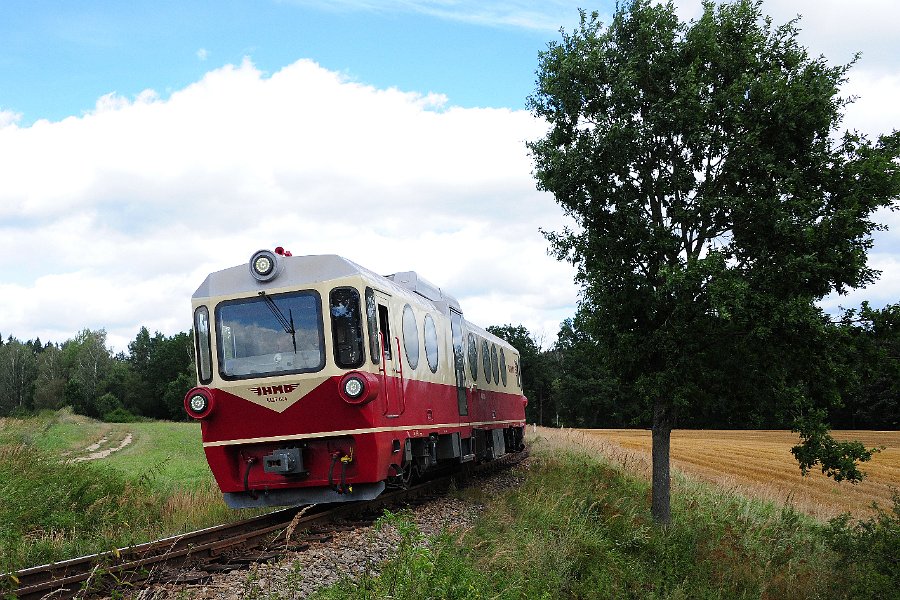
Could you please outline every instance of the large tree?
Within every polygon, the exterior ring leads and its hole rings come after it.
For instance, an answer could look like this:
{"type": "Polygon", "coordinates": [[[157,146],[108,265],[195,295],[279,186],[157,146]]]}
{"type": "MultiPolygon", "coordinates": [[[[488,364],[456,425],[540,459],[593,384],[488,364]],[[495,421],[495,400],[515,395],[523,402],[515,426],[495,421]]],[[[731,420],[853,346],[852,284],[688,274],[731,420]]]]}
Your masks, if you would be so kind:
{"type": "Polygon", "coordinates": [[[182,403],[183,396],[193,385],[194,370],[192,336],[188,333],[182,332],[170,337],[164,335],[158,331],[151,337],[146,327],[141,327],[134,341],[130,342],[128,360],[139,383],[125,400],[125,406],[139,414],[160,418],[187,419],[182,403]],[[177,382],[175,386],[170,385],[177,382]]]}
{"type": "Polygon", "coordinates": [[[100,416],[96,409],[95,401],[106,392],[104,382],[107,375],[114,364],[114,359],[107,345],[107,333],[104,329],[92,330],[86,328],[79,332],[76,337],[65,342],[62,347],[62,360],[69,374],[69,378],[65,385],[64,396],[66,402],[72,405],[75,411],[93,417],[100,416]]]}
{"type": "Polygon", "coordinates": [[[854,132],[838,133],[846,100],[837,95],[851,65],[832,66],[822,57],[811,57],[797,41],[796,20],[775,28],[755,0],[703,4],[703,15],[690,23],[680,22],[673,4],[636,0],[621,4],[606,27],[596,14],[582,13],[580,26],[540,54],[536,91],[528,100],[533,113],[549,123],[547,136],[530,144],[538,187],[551,193],[578,226],[546,234],[559,258],[575,263],[583,289],[581,314],[595,341],[607,349],[607,364],[623,389],[622,397],[640,403],[652,421],[653,513],[658,522],[669,522],[669,439],[676,418],[713,404],[755,400],[789,407],[805,417],[800,423],[815,429],[816,407],[834,400],[834,367],[827,359],[829,320],[814,303],[825,295],[868,284],[878,275],[866,263],[876,209],[892,205],[900,192],[900,135],[896,133],[872,141],[854,132]]]}
{"type": "Polygon", "coordinates": [[[5,344],[0,347],[0,415],[8,414],[12,411],[23,411],[31,409],[35,378],[37,373],[37,360],[31,340],[23,343],[10,336],[5,344]]]}

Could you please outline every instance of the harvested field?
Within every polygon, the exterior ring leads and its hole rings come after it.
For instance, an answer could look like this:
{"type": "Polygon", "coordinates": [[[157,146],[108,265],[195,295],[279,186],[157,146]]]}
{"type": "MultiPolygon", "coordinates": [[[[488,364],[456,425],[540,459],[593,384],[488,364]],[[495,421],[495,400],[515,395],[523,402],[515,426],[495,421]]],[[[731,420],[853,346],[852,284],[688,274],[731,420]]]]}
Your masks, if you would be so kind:
{"type": "MultiPolygon", "coordinates": [[[[740,494],[780,503],[790,503],[799,510],[820,519],[826,519],[847,511],[859,519],[873,514],[872,503],[877,502],[882,508],[890,509],[892,493],[900,491],[900,431],[835,431],[831,433],[838,440],[858,439],[868,447],[881,446],[886,447],[861,467],[867,476],[861,484],[836,483],[816,469],[803,478],[790,449],[800,441],[797,434],[787,431],[750,431],[674,430],[671,439],[672,467],[686,476],[714,483],[740,494]]],[[[542,428],[536,431],[551,443],[575,444],[604,454],[628,468],[649,477],[651,438],[649,430],[557,430],[542,428]]]]}

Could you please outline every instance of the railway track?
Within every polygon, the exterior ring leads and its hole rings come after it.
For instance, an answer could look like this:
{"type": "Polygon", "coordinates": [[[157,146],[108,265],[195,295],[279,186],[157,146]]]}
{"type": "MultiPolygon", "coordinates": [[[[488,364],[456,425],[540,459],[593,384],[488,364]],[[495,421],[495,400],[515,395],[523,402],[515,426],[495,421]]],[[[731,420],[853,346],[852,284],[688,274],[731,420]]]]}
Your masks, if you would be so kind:
{"type": "Polygon", "coordinates": [[[142,584],[165,578],[165,573],[189,568],[209,573],[235,569],[250,563],[273,559],[286,550],[296,551],[305,549],[304,539],[285,539],[291,532],[320,529],[336,521],[351,519],[370,521],[380,515],[385,508],[412,502],[445,491],[452,481],[460,482],[470,477],[515,465],[527,456],[527,452],[521,452],[456,473],[424,482],[408,488],[388,491],[372,501],[287,508],[233,523],[216,526],[134,546],[30,568],[3,575],[3,579],[12,583],[11,594],[20,599],[91,597],[126,588],[135,588],[142,584]]]}

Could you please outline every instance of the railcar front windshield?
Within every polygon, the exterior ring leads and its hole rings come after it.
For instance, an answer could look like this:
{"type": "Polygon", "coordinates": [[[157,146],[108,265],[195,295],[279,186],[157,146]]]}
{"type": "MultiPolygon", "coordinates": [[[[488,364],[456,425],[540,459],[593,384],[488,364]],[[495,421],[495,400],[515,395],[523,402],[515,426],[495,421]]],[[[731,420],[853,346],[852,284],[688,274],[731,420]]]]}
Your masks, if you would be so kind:
{"type": "Polygon", "coordinates": [[[224,301],[217,306],[215,311],[218,346],[219,372],[224,379],[243,379],[317,371],[324,367],[325,359],[321,297],[314,291],[295,292],[224,301]]]}

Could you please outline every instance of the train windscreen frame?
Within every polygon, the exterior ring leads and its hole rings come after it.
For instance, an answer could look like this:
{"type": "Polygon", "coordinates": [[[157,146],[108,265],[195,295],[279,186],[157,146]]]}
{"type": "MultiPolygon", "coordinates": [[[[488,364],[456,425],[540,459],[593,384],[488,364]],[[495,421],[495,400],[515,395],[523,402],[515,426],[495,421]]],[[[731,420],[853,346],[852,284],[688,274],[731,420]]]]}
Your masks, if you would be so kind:
{"type": "Polygon", "coordinates": [[[236,380],[321,371],[325,365],[325,344],[321,297],[314,289],[222,301],[216,307],[215,312],[219,374],[226,380],[236,380]]]}

